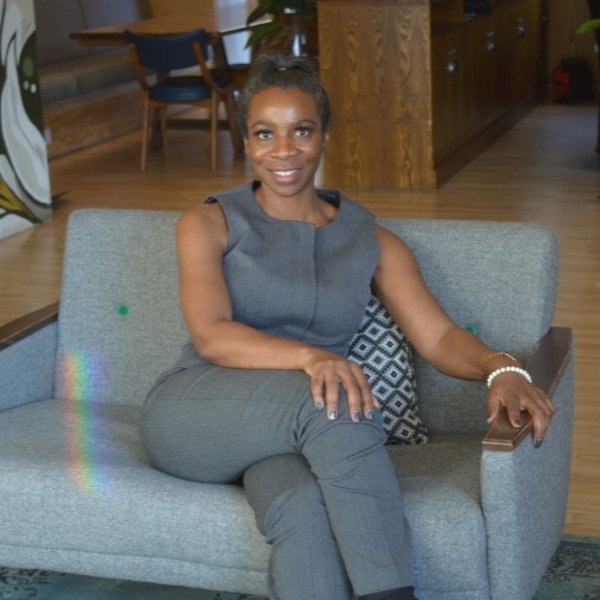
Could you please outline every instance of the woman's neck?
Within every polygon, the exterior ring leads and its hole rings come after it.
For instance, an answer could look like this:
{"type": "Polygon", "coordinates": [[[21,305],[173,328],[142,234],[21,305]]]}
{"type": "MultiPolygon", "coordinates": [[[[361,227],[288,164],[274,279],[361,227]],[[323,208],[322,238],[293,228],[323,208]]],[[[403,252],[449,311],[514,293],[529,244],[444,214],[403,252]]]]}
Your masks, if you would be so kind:
{"type": "Polygon", "coordinates": [[[256,189],[254,193],[256,201],[264,212],[274,219],[281,220],[290,220],[308,222],[319,228],[326,225],[335,219],[337,214],[337,208],[330,203],[319,198],[314,188],[308,190],[301,196],[288,197],[270,194],[268,189],[261,186],[256,189]]]}

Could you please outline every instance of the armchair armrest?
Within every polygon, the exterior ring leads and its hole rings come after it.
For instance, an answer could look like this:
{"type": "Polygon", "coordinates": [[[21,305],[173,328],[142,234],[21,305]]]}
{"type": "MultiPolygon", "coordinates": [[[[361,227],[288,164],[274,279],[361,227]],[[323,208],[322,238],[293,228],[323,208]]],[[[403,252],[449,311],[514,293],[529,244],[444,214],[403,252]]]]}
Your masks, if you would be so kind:
{"type": "Polygon", "coordinates": [[[521,444],[509,452],[502,452],[483,450],[481,456],[481,501],[488,539],[488,568],[492,600],[506,598],[517,600],[528,600],[532,597],[559,542],[562,533],[568,497],[574,404],[574,355],[570,348],[572,339],[570,329],[551,329],[541,341],[537,350],[527,366],[534,378],[534,382],[551,395],[556,407],[556,412],[542,446],[536,449],[532,443],[521,444]]]}
{"type": "Polygon", "coordinates": [[[16,407],[31,402],[47,399],[53,395],[54,385],[54,376],[56,364],[58,302],[0,327],[0,398],[0,411],[16,407]]]}
{"type": "MultiPolygon", "coordinates": [[[[526,368],[531,375],[535,384],[551,398],[558,386],[570,358],[571,352],[572,333],[570,328],[551,328],[547,334],[542,338],[535,352],[527,363],[526,368]]],[[[531,433],[533,426],[531,416],[527,413],[523,413],[523,427],[519,429],[512,427],[509,421],[507,411],[503,410],[490,427],[482,442],[483,450],[494,451],[511,452],[531,433]]]]}
{"type": "Polygon", "coordinates": [[[59,303],[55,302],[42,308],[10,322],[0,327],[0,351],[12,345],[58,319],[58,311],[59,303]]]}

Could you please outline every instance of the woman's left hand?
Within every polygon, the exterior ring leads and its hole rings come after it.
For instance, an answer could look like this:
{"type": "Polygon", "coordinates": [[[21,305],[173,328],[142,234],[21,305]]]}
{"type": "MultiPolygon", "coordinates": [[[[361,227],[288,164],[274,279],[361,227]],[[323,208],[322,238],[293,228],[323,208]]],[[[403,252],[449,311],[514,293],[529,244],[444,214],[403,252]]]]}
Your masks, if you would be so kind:
{"type": "Polygon", "coordinates": [[[487,396],[488,416],[488,423],[492,423],[498,416],[503,407],[507,409],[510,422],[514,427],[519,428],[523,425],[520,412],[525,411],[531,415],[533,422],[533,437],[536,448],[540,446],[548,429],[555,410],[554,405],[544,392],[529,382],[520,374],[507,372],[497,376],[493,381],[487,396]]]}

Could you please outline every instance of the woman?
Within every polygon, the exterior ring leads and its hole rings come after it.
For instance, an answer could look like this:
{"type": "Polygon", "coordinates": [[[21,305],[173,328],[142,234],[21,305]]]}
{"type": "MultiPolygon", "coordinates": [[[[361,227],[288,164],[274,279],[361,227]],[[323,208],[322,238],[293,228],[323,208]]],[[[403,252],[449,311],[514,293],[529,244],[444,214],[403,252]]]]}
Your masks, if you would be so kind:
{"type": "Polygon", "coordinates": [[[452,322],[429,293],[409,248],[390,232],[376,225],[372,214],[336,192],[316,190],[313,181],[328,140],[329,104],[317,77],[303,60],[266,56],[258,59],[238,105],[246,152],[254,167],[255,182],[220,194],[183,215],[176,231],[183,311],[192,339],[176,367],[160,377],[146,401],[142,419],[142,438],[149,457],[160,470],[188,479],[211,483],[244,481],[260,527],[273,547],[269,571],[269,596],[288,600],[368,598],[413,598],[401,493],[387,453],[377,403],[360,368],[346,358],[349,343],[360,323],[372,289],[422,357],[450,376],[476,380],[491,375],[487,405],[491,421],[505,405],[514,425],[519,427],[521,409],[533,416],[535,444],[540,445],[555,409],[513,357],[491,349],[452,322]]]}

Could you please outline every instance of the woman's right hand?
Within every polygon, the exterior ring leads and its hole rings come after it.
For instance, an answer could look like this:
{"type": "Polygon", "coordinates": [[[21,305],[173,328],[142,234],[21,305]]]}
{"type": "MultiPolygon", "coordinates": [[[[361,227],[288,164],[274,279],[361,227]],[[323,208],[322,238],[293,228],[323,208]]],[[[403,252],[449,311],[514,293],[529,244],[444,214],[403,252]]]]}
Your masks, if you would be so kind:
{"type": "Polygon", "coordinates": [[[317,408],[326,410],[327,417],[332,420],[336,418],[339,413],[339,407],[340,385],[345,390],[350,414],[353,421],[358,422],[363,417],[371,420],[378,405],[362,370],[357,364],[339,355],[325,351],[319,351],[311,354],[303,370],[311,377],[311,391],[314,403],[317,408]]]}

